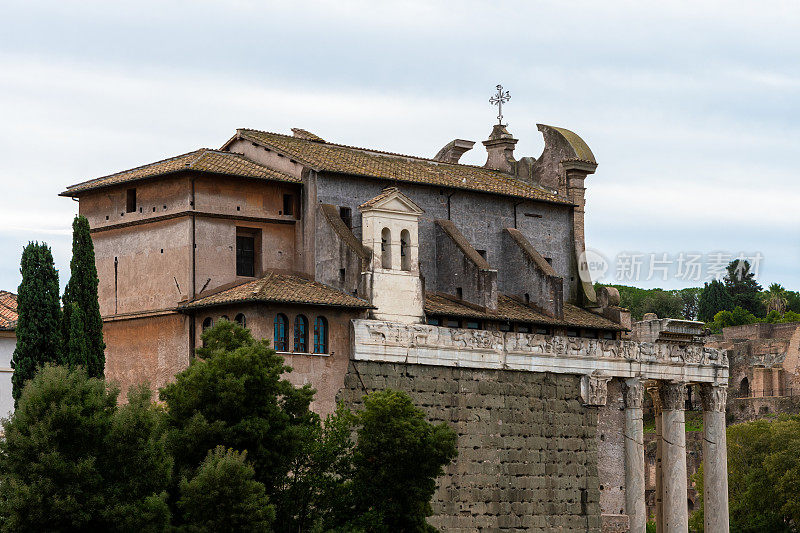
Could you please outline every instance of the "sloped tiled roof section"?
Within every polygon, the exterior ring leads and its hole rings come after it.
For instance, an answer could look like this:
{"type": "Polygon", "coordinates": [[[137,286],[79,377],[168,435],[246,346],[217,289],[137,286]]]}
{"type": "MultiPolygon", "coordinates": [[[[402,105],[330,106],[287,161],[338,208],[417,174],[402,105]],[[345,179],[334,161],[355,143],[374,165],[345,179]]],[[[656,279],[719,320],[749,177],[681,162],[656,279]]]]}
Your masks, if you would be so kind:
{"type": "Polygon", "coordinates": [[[17,304],[17,296],[10,292],[0,290],[0,331],[5,331],[14,330],[18,321],[17,304]]]}
{"type": "Polygon", "coordinates": [[[568,303],[564,303],[564,319],[562,320],[549,316],[530,307],[506,295],[499,295],[498,300],[498,309],[494,311],[481,309],[457,300],[450,296],[437,293],[426,293],[425,309],[426,315],[447,316],[488,320],[526,322],[552,326],[593,328],[618,331],[624,329],[619,325],[605,318],[568,303]]]}
{"type": "Polygon", "coordinates": [[[371,307],[369,302],[342,292],[332,287],[294,275],[271,273],[261,278],[243,283],[208,296],[202,297],[188,303],[183,307],[190,309],[238,303],[256,302],[316,305],[345,308],[360,309],[366,309],[371,307]]]}
{"type": "Polygon", "coordinates": [[[570,200],[533,186],[500,171],[469,165],[444,163],[428,159],[336,144],[250,129],[239,129],[236,136],[270,148],[315,170],[331,172],[411,183],[419,183],[457,189],[472,190],[561,204],[572,205],[570,200]]]}
{"type": "Polygon", "coordinates": [[[100,188],[189,170],[193,171],[267,180],[300,183],[300,178],[270,169],[253,161],[242,155],[233,153],[214,150],[205,148],[107,176],[88,181],[68,187],[66,191],[62,192],[60,196],[74,196],[84,192],[100,188]]]}

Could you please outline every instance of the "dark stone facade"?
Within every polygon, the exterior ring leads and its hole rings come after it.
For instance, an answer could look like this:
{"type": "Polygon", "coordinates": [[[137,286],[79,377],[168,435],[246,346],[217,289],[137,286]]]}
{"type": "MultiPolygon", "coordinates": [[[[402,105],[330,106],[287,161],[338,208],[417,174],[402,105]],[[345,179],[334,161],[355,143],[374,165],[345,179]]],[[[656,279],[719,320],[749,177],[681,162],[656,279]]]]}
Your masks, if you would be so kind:
{"type": "MultiPolygon", "coordinates": [[[[439,281],[438,277],[447,274],[437,270],[436,229],[435,220],[450,220],[474,248],[486,251],[486,259],[491,267],[498,270],[498,281],[512,260],[503,250],[503,228],[517,228],[542,256],[551,260],[553,269],[564,280],[563,295],[565,301],[572,301],[576,294],[576,286],[571,207],[496,195],[403,183],[400,190],[425,211],[419,221],[419,251],[420,271],[424,278],[426,291],[437,292],[450,285],[447,280],[439,281]]],[[[350,207],[352,215],[352,231],[361,241],[361,217],[358,206],[380,194],[387,185],[386,181],[340,175],[325,174],[324,179],[316,179],[316,197],[309,196],[305,201],[350,207]]],[[[339,241],[329,238],[326,219],[317,209],[309,210],[315,217],[315,279],[351,293],[355,288],[353,279],[344,284],[340,283],[340,269],[344,268],[346,273],[359,267],[356,260],[341,254],[339,241]]],[[[511,294],[523,294],[530,291],[528,283],[515,274],[505,277],[500,292],[511,294]]]]}
{"type": "Polygon", "coordinates": [[[580,403],[580,376],[496,370],[481,370],[357,361],[351,361],[338,400],[358,409],[365,393],[390,387],[408,392],[416,405],[426,412],[431,423],[447,422],[458,434],[458,457],[447,469],[432,500],[434,515],[428,520],[432,525],[448,532],[526,530],[600,532],[599,484],[596,435],[598,414],[596,407],[585,407],[580,403]]]}

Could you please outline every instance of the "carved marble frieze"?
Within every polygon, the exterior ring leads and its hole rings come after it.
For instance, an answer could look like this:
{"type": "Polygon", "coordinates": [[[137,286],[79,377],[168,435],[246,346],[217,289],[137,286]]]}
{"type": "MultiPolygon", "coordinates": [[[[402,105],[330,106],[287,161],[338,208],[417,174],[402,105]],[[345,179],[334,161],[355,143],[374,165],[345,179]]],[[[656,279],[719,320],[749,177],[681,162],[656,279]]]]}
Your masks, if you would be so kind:
{"type": "Polygon", "coordinates": [[[728,377],[728,362],[726,352],[696,344],[657,343],[580,338],[482,330],[475,330],[361,319],[352,321],[353,335],[353,355],[354,359],[420,364],[553,372],[616,377],[641,377],[647,379],[662,379],[686,382],[720,382],[728,377]]]}

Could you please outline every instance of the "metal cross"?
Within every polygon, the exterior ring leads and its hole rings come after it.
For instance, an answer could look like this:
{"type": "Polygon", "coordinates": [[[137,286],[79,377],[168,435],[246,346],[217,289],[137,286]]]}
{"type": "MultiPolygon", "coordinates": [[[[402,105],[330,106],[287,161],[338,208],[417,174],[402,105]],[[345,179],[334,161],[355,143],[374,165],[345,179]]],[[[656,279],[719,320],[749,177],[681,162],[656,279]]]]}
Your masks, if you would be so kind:
{"type": "Polygon", "coordinates": [[[502,111],[502,105],[510,100],[510,94],[508,90],[504,91],[502,85],[497,84],[496,88],[498,92],[494,96],[490,97],[489,101],[491,105],[498,105],[498,115],[497,117],[499,122],[502,126],[502,120],[503,116],[502,111]]]}

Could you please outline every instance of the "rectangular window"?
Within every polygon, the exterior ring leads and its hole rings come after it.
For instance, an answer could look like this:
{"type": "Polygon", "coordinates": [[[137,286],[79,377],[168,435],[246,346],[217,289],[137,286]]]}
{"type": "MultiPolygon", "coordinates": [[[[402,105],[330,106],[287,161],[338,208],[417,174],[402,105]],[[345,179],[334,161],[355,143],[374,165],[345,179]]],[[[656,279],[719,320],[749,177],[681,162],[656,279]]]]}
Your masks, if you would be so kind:
{"type": "Polygon", "coordinates": [[[585,338],[594,338],[594,339],[598,338],[598,331],[596,330],[583,330],[583,335],[581,335],[585,338]]]}
{"type": "Polygon", "coordinates": [[[569,337],[578,337],[579,335],[579,331],[576,329],[567,329],[566,334],[569,337]]]}
{"type": "Polygon", "coordinates": [[[440,320],[439,318],[435,318],[429,317],[427,320],[427,324],[430,325],[435,326],[439,326],[440,324],[440,320]]]}
{"type": "Polygon", "coordinates": [[[602,338],[607,340],[611,340],[615,339],[615,333],[612,331],[604,331],[602,335],[602,338]]]}
{"type": "Polygon", "coordinates": [[[467,321],[466,324],[466,328],[469,329],[480,329],[480,322],[476,321],[467,321]]]}
{"type": "Polygon", "coordinates": [[[339,271],[339,279],[340,283],[344,283],[346,279],[346,269],[342,268],[339,271]]]}
{"type": "Polygon", "coordinates": [[[126,212],[131,213],[136,211],[137,204],[136,193],[136,188],[127,189],[126,200],[126,212]]]}
{"type": "Polygon", "coordinates": [[[236,275],[251,277],[255,276],[255,237],[250,235],[237,235],[236,240],[236,275]]]}
{"type": "Polygon", "coordinates": [[[544,335],[549,335],[550,333],[549,329],[541,327],[537,327],[535,330],[536,335],[537,334],[544,335]]]}
{"type": "Polygon", "coordinates": [[[283,209],[282,213],[285,215],[294,215],[294,196],[291,194],[283,194],[283,209]]]}
{"type": "Polygon", "coordinates": [[[531,329],[529,325],[525,324],[518,324],[516,327],[516,331],[520,333],[530,333],[531,329]]]}
{"type": "Polygon", "coordinates": [[[507,332],[511,331],[511,325],[507,323],[500,323],[498,329],[502,332],[507,332]]]}
{"type": "Polygon", "coordinates": [[[463,291],[462,287],[456,287],[456,298],[460,300],[463,300],[463,291]]]}
{"type": "Polygon", "coordinates": [[[339,211],[340,217],[345,224],[349,229],[352,229],[352,215],[351,208],[343,206],[339,206],[339,211]]]}
{"type": "Polygon", "coordinates": [[[459,328],[460,326],[460,321],[458,320],[452,319],[449,319],[445,320],[444,325],[449,328],[459,328]]]}

